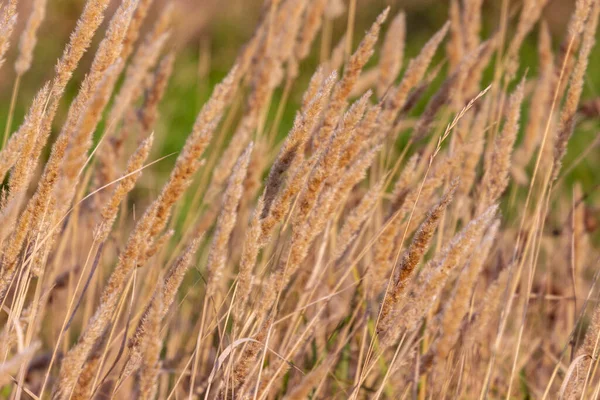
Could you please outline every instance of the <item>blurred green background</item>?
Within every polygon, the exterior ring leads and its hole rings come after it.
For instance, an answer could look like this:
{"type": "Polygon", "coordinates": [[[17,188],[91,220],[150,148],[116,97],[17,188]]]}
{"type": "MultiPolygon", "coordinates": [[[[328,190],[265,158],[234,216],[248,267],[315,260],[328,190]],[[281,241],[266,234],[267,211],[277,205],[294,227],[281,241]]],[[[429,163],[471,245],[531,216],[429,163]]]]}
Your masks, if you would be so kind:
{"type": "MultiPolygon", "coordinates": [[[[161,108],[161,115],[155,132],[162,138],[163,148],[155,149],[156,155],[179,151],[190,129],[197,113],[215,85],[230,68],[240,47],[250,38],[259,17],[263,0],[177,0],[177,11],[172,44],[177,50],[177,57],[173,76],[161,108]]],[[[13,130],[18,127],[35,93],[45,81],[53,76],[53,68],[84,5],[84,0],[48,0],[48,15],[41,28],[32,68],[25,76],[17,99],[13,130]]],[[[403,9],[407,14],[407,43],[405,61],[417,54],[424,43],[447,19],[449,1],[434,0],[358,0],[354,39],[355,46],[367,28],[386,5],[392,6],[392,15],[403,9]]],[[[18,25],[8,57],[0,72],[0,130],[4,130],[15,73],[13,67],[19,34],[29,13],[31,0],[20,0],[18,25]]],[[[300,76],[294,87],[286,107],[279,134],[283,136],[291,125],[309,77],[319,62],[320,37],[316,39],[310,58],[302,63],[300,76]]],[[[558,48],[573,7],[573,0],[550,0],[542,15],[552,30],[554,48],[558,48]]],[[[594,139],[599,126],[597,119],[586,119],[579,124],[570,146],[565,165],[569,165],[594,139]]],[[[575,168],[567,181],[582,180],[586,189],[592,190],[598,182],[598,168],[600,164],[600,154],[595,148],[586,159],[575,168]]],[[[600,50],[598,46],[592,53],[583,100],[597,99],[600,84],[600,50]]],[[[89,51],[80,65],[68,88],[68,95],[54,124],[54,134],[60,128],[68,106],[68,99],[74,96],[93,56],[93,51],[89,51]]],[[[521,50],[521,74],[528,68],[530,77],[537,73],[537,25],[521,50]]],[[[483,36],[487,37],[498,25],[500,0],[486,0],[484,4],[484,23],[483,36]]],[[[333,46],[348,27],[346,13],[333,20],[333,46]]],[[[102,27],[95,37],[95,45],[102,37],[102,32],[120,0],[112,0],[102,27]]],[[[510,0],[511,28],[515,25],[521,5],[520,0],[510,0]]],[[[165,1],[156,1],[144,29],[148,28],[165,1]]],[[[168,171],[170,160],[157,166],[158,171],[168,171]]],[[[274,95],[272,104],[278,104],[282,92],[279,88],[274,95]]],[[[438,51],[437,61],[443,61],[443,51],[438,51]]],[[[340,5],[347,6],[348,0],[339,0],[340,5]]],[[[377,52],[370,64],[377,62],[377,52]]]]}

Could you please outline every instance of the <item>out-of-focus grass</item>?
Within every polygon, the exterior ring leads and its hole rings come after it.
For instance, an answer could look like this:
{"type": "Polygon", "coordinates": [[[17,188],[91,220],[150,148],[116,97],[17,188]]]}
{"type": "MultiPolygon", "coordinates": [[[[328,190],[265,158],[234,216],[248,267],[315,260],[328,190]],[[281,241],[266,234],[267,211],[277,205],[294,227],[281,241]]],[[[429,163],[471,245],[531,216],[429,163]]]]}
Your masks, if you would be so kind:
{"type": "MultiPolygon", "coordinates": [[[[161,106],[161,115],[156,129],[163,147],[154,150],[161,155],[179,151],[201,106],[205,102],[216,83],[220,81],[233,62],[238,48],[250,37],[260,13],[261,1],[222,0],[219,7],[206,7],[209,18],[203,18],[198,29],[189,34],[198,10],[188,16],[187,11],[195,8],[194,4],[183,2],[179,18],[188,19],[175,27],[184,26],[187,32],[175,31],[173,44],[177,52],[175,71],[161,106]],[[209,66],[205,74],[198,73],[200,64],[209,66]]],[[[32,69],[24,78],[17,102],[12,130],[18,127],[36,91],[44,81],[52,76],[53,66],[83,5],[83,0],[49,1],[49,15],[43,26],[32,69]]],[[[392,5],[392,15],[403,8],[407,13],[407,29],[408,35],[405,63],[418,52],[427,40],[447,19],[447,2],[429,2],[364,0],[358,9],[353,41],[356,46],[371,22],[386,3],[392,5]]],[[[292,125],[295,111],[299,105],[311,71],[318,65],[321,44],[319,36],[311,56],[301,64],[300,76],[295,82],[285,107],[278,133],[279,138],[283,137],[292,125]]],[[[569,167],[589,145],[600,128],[598,120],[580,122],[570,144],[564,167],[569,167]]],[[[14,75],[12,65],[20,28],[14,36],[13,45],[7,61],[0,72],[0,105],[0,130],[4,130],[14,75]]],[[[600,150],[594,149],[566,178],[565,183],[570,186],[575,180],[583,182],[584,190],[592,190],[600,163],[600,150]]],[[[518,76],[522,76],[528,69],[531,76],[535,76],[537,69],[536,27],[524,44],[520,56],[521,63],[518,76]]],[[[595,98],[600,93],[600,52],[596,49],[591,56],[583,99],[595,98]]],[[[565,21],[558,14],[569,2],[551,1],[545,16],[551,23],[554,48],[558,48],[563,35],[565,21]]],[[[482,35],[487,38],[498,26],[499,2],[486,2],[486,15],[482,35]]],[[[73,98],[90,60],[88,54],[69,85],[67,98],[73,98]]],[[[346,15],[332,21],[333,33],[332,45],[336,44],[347,28],[346,15]]],[[[266,126],[270,127],[282,95],[280,87],[274,94],[266,126]]],[[[174,158],[161,163],[153,169],[159,174],[169,170],[174,158]]],[[[55,126],[60,126],[69,104],[65,100],[55,126]]],[[[25,3],[19,19],[24,20],[28,13],[29,4],[25,3]]],[[[433,93],[442,81],[439,77],[428,92],[433,93]]],[[[436,63],[444,63],[443,52],[438,52],[436,63]]],[[[485,79],[490,82],[494,70],[488,69],[485,79]]],[[[426,98],[416,109],[422,109],[426,103],[426,98]]],[[[377,63],[377,53],[369,64],[377,63]]],[[[95,45],[102,38],[95,37],[95,45]]],[[[106,13],[111,14],[115,4],[106,13]]],[[[403,144],[403,137],[399,138],[399,144],[403,144]]],[[[511,20],[512,27],[517,22],[511,20]]]]}

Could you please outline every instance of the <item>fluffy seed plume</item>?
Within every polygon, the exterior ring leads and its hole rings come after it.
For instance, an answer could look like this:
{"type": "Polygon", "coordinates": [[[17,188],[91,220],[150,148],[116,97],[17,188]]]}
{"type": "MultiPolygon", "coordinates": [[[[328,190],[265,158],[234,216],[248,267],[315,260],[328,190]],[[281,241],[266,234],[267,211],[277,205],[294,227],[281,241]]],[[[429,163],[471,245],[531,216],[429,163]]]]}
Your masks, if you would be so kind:
{"type": "Polygon", "coordinates": [[[429,247],[433,235],[446,208],[452,200],[458,184],[456,180],[444,195],[438,204],[431,209],[417,231],[410,245],[403,255],[399,263],[395,268],[396,276],[392,276],[390,285],[386,292],[384,300],[381,306],[379,323],[377,328],[379,333],[387,332],[394,323],[392,310],[397,307],[406,287],[418,264],[429,247]]]}
{"type": "Polygon", "coordinates": [[[338,259],[346,250],[360,229],[364,222],[368,219],[371,212],[380,198],[385,182],[385,178],[383,178],[364,195],[360,202],[350,213],[346,219],[338,236],[338,241],[336,251],[335,259],[338,259]]]}
{"type": "Polygon", "coordinates": [[[409,92],[422,80],[425,73],[430,64],[433,57],[449,28],[448,22],[444,27],[433,36],[422,49],[418,56],[414,59],[410,61],[406,71],[399,86],[391,90],[384,103],[384,112],[382,115],[382,120],[383,126],[390,126],[398,113],[404,106],[408,98],[409,92]]]}
{"type": "Polygon", "coordinates": [[[162,346],[161,332],[160,332],[162,316],[164,307],[162,290],[159,290],[150,309],[148,314],[147,333],[145,337],[142,353],[142,357],[141,367],[139,375],[139,398],[145,400],[151,400],[155,398],[158,385],[158,379],[160,364],[160,353],[162,346]]]}
{"type": "MultiPolygon", "coordinates": [[[[294,125],[281,147],[270,171],[265,186],[263,217],[268,213],[272,202],[282,183],[282,176],[296,160],[299,152],[303,150],[310,134],[315,126],[317,120],[323,109],[324,104],[335,82],[337,74],[334,71],[325,81],[320,89],[310,99],[306,101],[304,106],[294,121],[294,125]]],[[[318,73],[311,81],[311,86],[314,85],[313,81],[319,79],[318,73]]]]}
{"type": "Polygon", "coordinates": [[[299,38],[295,50],[296,57],[301,60],[307,57],[309,53],[311,45],[319,30],[322,24],[322,21],[325,8],[329,0],[313,0],[308,4],[306,15],[304,19],[302,28],[299,34],[299,38]]]}
{"type": "Polygon", "coordinates": [[[383,97],[385,93],[395,80],[402,66],[404,55],[404,51],[406,36],[406,17],[404,12],[399,12],[391,23],[384,40],[381,51],[381,57],[379,61],[378,68],[377,94],[379,98],[383,97]]]}
{"type": "Polygon", "coordinates": [[[19,55],[15,64],[15,70],[18,75],[23,75],[30,69],[34,51],[37,41],[37,32],[46,15],[46,8],[47,0],[35,0],[32,5],[32,10],[28,19],[24,30],[21,35],[19,45],[19,55]]]}
{"type": "Polygon", "coordinates": [[[102,220],[98,225],[95,231],[96,241],[101,242],[107,239],[117,215],[118,209],[125,196],[132,190],[136,182],[142,174],[142,167],[150,152],[155,137],[151,135],[142,142],[131,156],[128,162],[125,172],[115,188],[110,198],[101,211],[102,220]]]}
{"type": "Polygon", "coordinates": [[[230,178],[226,189],[223,195],[221,210],[217,223],[217,227],[214,236],[209,253],[207,264],[208,277],[207,290],[207,296],[213,296],[217,289],[217,285],[220,281],[227,258],[227,247],[231,233],[235,225],[237,214],[237,209],[243,190],[243,184],[251,157],[253,147],[253,143],[250,143],[244,152],[239,158],[234,168],[234,171],[230,178]]]}
{"type": "Polygon", "coordinates": [[[315,146],[318,148],[324,144],[328,140],[338,123],[341,110],[345,107],[347,99],[363,68],[374,52],[374,47],[378,39],[381,26],[386,19],[389,12],[389,6],[378,17],[359,45],[358,48],[348,61],[344,69],[343,75],[338,83],[334,86],[329,104],[325,112],[323,123],[316,133],[315,140],[315,146]]]}
{"type": "Polygon", "coordinates": [[[1,10],[2,12],[0,15],[0,67],[2,66],[5,60],[5,55],[9,48],[11,36],[17,21],[17,15],[16,11],[18,0],[9,0],[9,2],[4,4],[1,10]]]}
{"type": "Polygon", "coordinates": [[[478,210],[484,210],[497,200],[502,194],[508,185],[511,160],[514,144],[518,133],[521,111],[521,106],[523,99],[525,82],[523,80],[515,90],[509,100],[508,110],[505,124],[503,129],[499,136],[493,144],[493,149],[491,153],[491,161],[488,165],[490,166],[483,177],[481,193],[478,210]]]}
{"type": "Polygon", "coordinates": [[[600,6],[597,2],[593,2],[583,35],[583,40],[577,61],[571,77],[571,81],[564,106],[561,112],[559,127],[557,132],[554,150],[553,179],[557,178],[562,164],[562,160],[566,152],[568,142],[574,130],[576,113],[583,88],[585,72],[587,68],[588,60],[595,43],[596,33],[600,11],[600,6]]]}
{"type": "Polygon", "coordinates": [[[434,345],[431,346],[430,352],[435,352],[435,356],[440,360],[446,359],[459,337],[460,333],[460,327],[464,317],[468,312],[473,290],[483,266],[493,245],[499,226],[499,220],[490,227],[490,228],[473,254],[458,279],[449,300],[444,306],[440,314],[435,320],[440,322],[435,324],[438,330],[438,337],[434,345]]]}
{"type": "Polygon", "coordinates": [[[409,306],[404,308],[399,321],[393,332],[385,338],[384,342],[390,343],[391,338],[396,339],[402,330],[412,331],[431,308],[452,271],[461,266],[467,254],[471,252],[475,242],[481,239],[482,234],[489,226],[497,211],[498,207],[495,205],[490,207],[477,218],[472,221],[450,241],[439,257],[429,262],[420,273],[411,290],[405,292],[404,304],[409,306]]]}

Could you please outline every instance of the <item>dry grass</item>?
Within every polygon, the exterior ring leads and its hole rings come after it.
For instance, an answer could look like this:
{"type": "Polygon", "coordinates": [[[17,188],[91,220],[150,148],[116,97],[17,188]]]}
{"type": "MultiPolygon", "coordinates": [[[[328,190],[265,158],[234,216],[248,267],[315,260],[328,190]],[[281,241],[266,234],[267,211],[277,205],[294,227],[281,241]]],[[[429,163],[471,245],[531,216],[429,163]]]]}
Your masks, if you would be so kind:
{"type": "MultiPolygon", "coordinates": [[[[165,183],[157,187],[166,155],[154,143],[177,132],[154,132],[162,100],[172,74],[177,74],[172,26],[176,14],[174,4],[159,5],[147,0],[123,0],[114,11],[74,100],[65,99],[65,90],[103,21],[108,0],[88,0],[51,78],[39,91],[16,132],[9,132],[21,81],[32,65],[38,29],[45,23],[47,0],[34,0],[19,42],[7,129],[0,155],[0,172],[5,179],[0,204],[1,397],[11,398],[96,399],[109,398],[327,399],[400,398],[597,398],[600,392],[600,308],[597,304],[598,251],[591,212],[593,196],[565,179],[562,167],[572,133],[591,113],[578,114],[590,56],[594,50],[600,6],[599,0],[578,0],[560,50],[541,14],[548,0],[525,0],[514,8],[503,0],[498,28],[487,38],[481,37],[481,0],[452,0],[448,20],[412,60],[403,52],[411,39],[409,13],[387,7],[359,41],[353,24],[364,3],[317,0],[266,0],[258,26],[228,73],[201,109],[165,183]],[[520,61],[520,50],[529,35],[538,41],[539,66],[534,73],[520,61]],[[304,96],[290,132],[284,132],[279,124],[293,92],[304,96]],[[346,34],[332,50],[332,22],[347,17],[346,34]],[[306,71],[306,61],[321,38],[321,63],[315,71],[306,71]],[[67,116],[56,137],[51,135],[60,104],[70,101],[67,116]],[[297,78],[313,74],[306,88],[297,78]],[[157,194],[135,187],[153,185],[157,194]]],[[[5,61],[19,6],[11,0],[0,7],[0,61],[5,61]]],[[[576,162],[598,155],[594,139],[576,162]]]]}

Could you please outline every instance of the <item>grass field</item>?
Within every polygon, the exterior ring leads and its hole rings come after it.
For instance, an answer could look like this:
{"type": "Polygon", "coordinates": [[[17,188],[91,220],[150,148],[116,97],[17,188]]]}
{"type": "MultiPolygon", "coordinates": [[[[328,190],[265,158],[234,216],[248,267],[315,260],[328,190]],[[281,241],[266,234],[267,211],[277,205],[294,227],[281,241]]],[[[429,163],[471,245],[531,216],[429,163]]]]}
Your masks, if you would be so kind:
{"type": "Polygon", "coordinates": [[[600,52],[597,47],[600,0],[468,0],[434,1],[396,0],[4,0],[0,8],[0,109],[2,193],[0,199],[0,398],[101,399],[105,398],[176,399],[471,399],[484,398],[589,399],[600,397],[599,219],[600,215],[600,52]]]}

